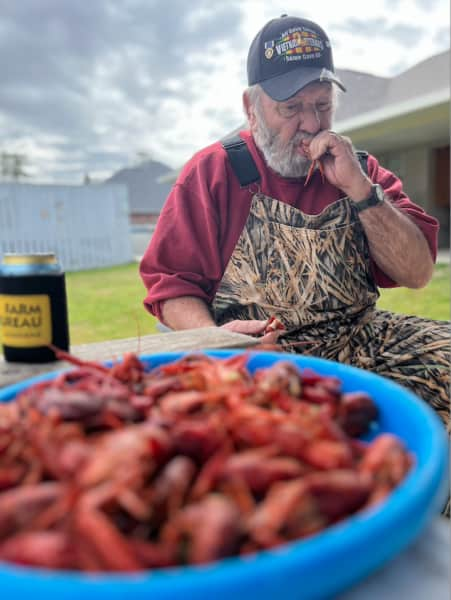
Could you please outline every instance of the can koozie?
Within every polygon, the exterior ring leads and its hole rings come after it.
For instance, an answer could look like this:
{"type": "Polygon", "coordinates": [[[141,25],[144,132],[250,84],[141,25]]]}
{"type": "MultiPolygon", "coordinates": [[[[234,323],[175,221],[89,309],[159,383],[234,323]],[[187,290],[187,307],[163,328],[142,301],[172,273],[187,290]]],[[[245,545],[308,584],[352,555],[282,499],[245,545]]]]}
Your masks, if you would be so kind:
{"type": "Polygon", "coordinates": [[[48,345],[52,345],[62,350],[69,350],[69,339],[65,276],[53,253],[44,254],[5,254],[0,269],[0,333],[5,359],[9,361],[32,362],[46,362],[56,359],[54,352],[48,345]]]}

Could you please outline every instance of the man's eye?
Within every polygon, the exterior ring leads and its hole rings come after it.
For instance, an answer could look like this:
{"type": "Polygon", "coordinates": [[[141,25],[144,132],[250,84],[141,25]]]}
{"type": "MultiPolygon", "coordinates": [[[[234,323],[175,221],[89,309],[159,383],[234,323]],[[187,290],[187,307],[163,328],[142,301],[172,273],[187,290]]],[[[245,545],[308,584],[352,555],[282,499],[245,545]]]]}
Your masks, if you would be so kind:
{"type": "Polygon", "coordinates": [[[284,105],[280,107],[280,113],[285,117],[289,117],[294,115],[298,113],[299,111],[299,106],[298,104],[294,104],[292,105],[284,105]]]}
{"type": "Polygon", "coordinates": [[[330,110],[331,108],[331,104],[329,103],[323,103],[325,104],[321,104],[317,105],[317,110],[320,112],[325,112],[330,110]]]}

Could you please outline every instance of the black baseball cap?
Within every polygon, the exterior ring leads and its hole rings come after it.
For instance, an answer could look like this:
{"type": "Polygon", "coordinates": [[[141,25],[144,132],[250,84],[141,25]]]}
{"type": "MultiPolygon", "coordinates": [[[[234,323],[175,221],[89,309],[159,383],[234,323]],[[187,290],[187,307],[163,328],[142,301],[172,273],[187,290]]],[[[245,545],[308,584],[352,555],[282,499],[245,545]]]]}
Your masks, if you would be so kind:
{"type": "Polygon", "coordinates": [[[271,98],[277,101],[284,101],[295,95],[301,88],[314,81],[329,81],[335,83],[345,92],[345,88],[335,73],[330,42],[328,37],[322,28],[313,22],[305,19],[283,15],[268,22],[255,37],[250,47],[247,62],[248,84],[253,85],[258,83],[271,98]]]}

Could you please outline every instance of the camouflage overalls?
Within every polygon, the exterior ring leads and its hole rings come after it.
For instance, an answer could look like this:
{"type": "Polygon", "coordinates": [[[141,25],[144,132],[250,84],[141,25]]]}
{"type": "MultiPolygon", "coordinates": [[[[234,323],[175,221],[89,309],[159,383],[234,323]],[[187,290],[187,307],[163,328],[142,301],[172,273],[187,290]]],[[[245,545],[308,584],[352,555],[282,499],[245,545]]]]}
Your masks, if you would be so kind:
{"type": "Polygon", "coordinates": [[[431,405],[448,425],[449,419],[450,323],[376,310],[375,304],[379,295],[371,272],[368,245],[364,231],[353,203],[347,198],[341,199],[325,208],[319,215],[307,215],[291,206],[257,192],[253,197],[249,216],[229,262],[213,303],[213,312],[218,325],[234,319],[266,319],[273,314],[284,323],[288,333],[279,340],[288,352],[299,352],[354,365],[387,377],[409,388],[431,405]]]}

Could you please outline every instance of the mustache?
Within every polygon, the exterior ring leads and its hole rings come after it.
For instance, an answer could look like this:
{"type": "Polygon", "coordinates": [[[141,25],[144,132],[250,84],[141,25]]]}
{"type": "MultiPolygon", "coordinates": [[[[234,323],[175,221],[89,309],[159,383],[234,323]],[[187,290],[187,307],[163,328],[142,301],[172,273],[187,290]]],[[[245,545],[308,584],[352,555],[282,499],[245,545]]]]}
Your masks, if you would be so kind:
{"type": "Polygon", "coordinates": [[[294,135],[290,143],[297,147],[305,142],[306,142],[310,143],[315,136],[311,134],[304,132],[300,131],[294,135]]]}
{"type": "Polygon", "coordinates": [[[305,132],[299,131],[294,137],[299,139],[301,141],[308,141],[310,142],[315,136],[315,135],[305,132]]]}

